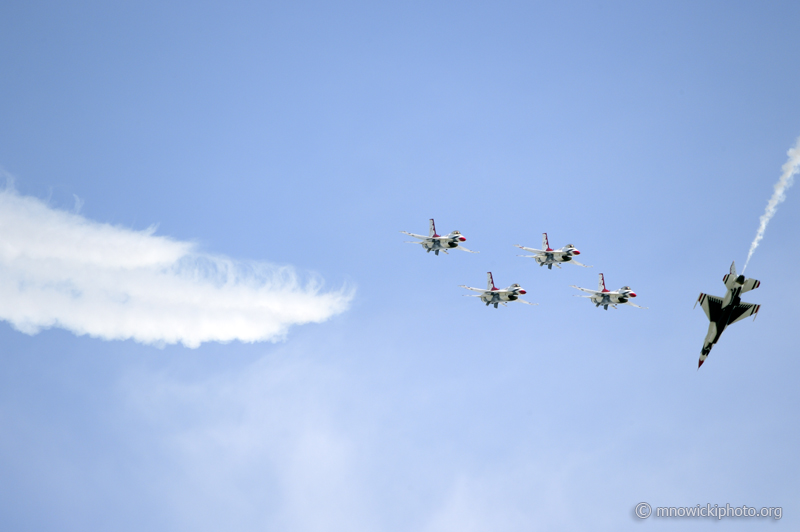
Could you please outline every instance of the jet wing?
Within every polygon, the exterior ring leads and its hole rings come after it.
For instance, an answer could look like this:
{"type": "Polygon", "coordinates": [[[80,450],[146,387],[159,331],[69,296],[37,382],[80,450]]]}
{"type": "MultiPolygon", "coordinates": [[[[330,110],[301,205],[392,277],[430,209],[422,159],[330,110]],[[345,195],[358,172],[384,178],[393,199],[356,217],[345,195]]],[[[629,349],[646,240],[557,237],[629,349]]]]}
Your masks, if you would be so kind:
{"type": "Polygon", "coordinates": [[[400,232],[416,238],[427,240],[431,237],[415,234],[408,232],[404,231],[400,231],[400,232]]]}
{"type": "Polygon", "coordinates": [[[722,305],[722,298],[701,293],[697,301],[701,305],[710,322],[716,322],[720,317],[722,305]]]}
{"type": "Polygon", "coordinates": [[[470,287],[465,285],[458,285],[461,287],[469,290],[483,293],[488,291],[486,289],[482,289],[470,287]]]}
{"type": "Polygon", "coordinates": [[[728,324],[731,324],[741,320],[747,317],[756,315],[760,308],[760,305],[753,304],[749,303],[741,303],[736,305],[732,311],[731,317],[728,324]]]}
{"type": "Polygon", "coordinates": [[[526,247],[519,245],[515,245],[515,247],[517,247],[521,249],[535,253],[547,253],[543,250],[541,250],[533,248],[526,247]]]}
{"type": "Polygon", "coordinates": [[[585,292],[593,294],[599,294],[603,292],[600,292],[593,290],[582,288],[575,285],[569,285],[572,287],[582,291],[585,292]]]}
{"type": "Polygon", "coordinates": [[[480,252],[470,250],[466,248],[459,244],[456,249],[458,249],[466,252],[476,254],[480,252]]]}

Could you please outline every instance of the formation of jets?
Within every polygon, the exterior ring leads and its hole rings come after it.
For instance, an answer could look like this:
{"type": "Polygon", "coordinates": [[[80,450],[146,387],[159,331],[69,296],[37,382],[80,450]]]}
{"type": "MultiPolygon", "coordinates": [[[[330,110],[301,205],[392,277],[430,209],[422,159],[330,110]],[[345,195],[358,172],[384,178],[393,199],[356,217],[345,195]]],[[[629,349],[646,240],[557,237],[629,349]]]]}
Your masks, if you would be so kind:
{"type": "MultiPolygon", "coordinates": [[[[541,266],[547,265],[551,271],[554,264],[559,269],[563,263],[572,263],[582,267],[590,267],[576,261],[573,257],[581,253],[574,245],[570,244],[556,250],[552,249],[549,245],[547,233],[543,233],[542,249],[538,249],[515,245],[519,248],[535,254],[522,256],[532,258],[541,266]]],[[[464,285],[459,285],[463,288],[480,293],[468,295],[472,297],[477,297],[488,306],[496,308],[500,305],[507,306],[507,303],[515,301],[531,305],[536,305],[518,298],[527,293],[519,284],[515,283],[504,289],[498,289],[494,284],[491,272],[487,272],[488,280],[486,289],[475,288],[464,285]]],[[[449,249],[459,249],[472,253],[478,253],[464,248],[462,244],[466,239],[458,230],[441,237],[436,232],[434,219],[429,219],[429,236],[416,234],[405,231],[400,232],[420,240],[406,243],[421,244],[428,254],[432,251],[437,255],[440,251],[446,254],[449,249]]],[[[577,287],[580,290],[592,293],[590,297],[597,307],[602,306],[607,310],[609,306],[616,308],[618,304],[627,304],[639,308],[645,308],[628,302],[628,298],[637,296],[628,286],[624,287],[617,291],[611,292],[605,289],[603,275],[601,272],[599,292],[577,287]]]]}
{"type": "MultiPolygon", "coordinates": [[[[698,369],[703,363],[727,326],[749,316],[755,317],[761,305],[741,302],[740,294],[760,287],[760,281],[736,275],[735,263],[731,265],[730,273],[723,277],[723,281],[728,291],[723,298],[701,293],[695,305],[699,303],[705,312],[710,322],[698,364],[698,369]]],[[[492,273],[487,271],[487,289],[459,285],[477,294],[464,294],[469,297],[477,297],[486,305],[496,308],[500,305],[506,306],[510,302],[517,302],[529,305],[537,305],[519,298],[527,293],[519,284],[515,283],[504,289],[498,289],[494,284],[492,273]]],[[[638,296],[628,285],[612,292],[606,288],[604,275],[600,272],[597,291],[575,285],[571,286],[590,295],[576,295],[576,297],[588,298],[596,307],[603,307],[606,311],[610,307],[616,309],[619,304],[645,309],[629,300],[638,296]]],[[[532,258],[541,266],[561,268],[561,264],[570,263],[583,267],[592,267],[577,262],[573,257],[581,253],[571,243],[559,249],[550,248],[547,233],[543,233],[542,250],[518,245],[514,246],[534,254],[518,256],[532,258]]],[[[404,231],[400,231],[419,240],[407,243],[420,244],[426,252],[438,255],[440,251],[448,255],[448,250],[457,249],[471,253],[478,253],[465,248],[462,244],[467,239],[457,230],[443,236],[436,234],[434,219],[430,219],[428,236],[420,235],[404,231]]]]}

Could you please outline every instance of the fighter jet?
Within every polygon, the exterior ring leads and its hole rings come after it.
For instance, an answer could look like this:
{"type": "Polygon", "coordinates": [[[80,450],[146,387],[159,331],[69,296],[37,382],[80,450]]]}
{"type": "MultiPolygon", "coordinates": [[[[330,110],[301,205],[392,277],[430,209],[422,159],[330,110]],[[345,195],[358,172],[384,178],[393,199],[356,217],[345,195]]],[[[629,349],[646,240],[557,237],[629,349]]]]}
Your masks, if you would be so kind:
{"type": "Polygon", "coordinates": [[[716,343],[727,326],[751,315],[755,318],[760,308],[760,305],[742,302],[739,296],[743,293],[760,287],[760,281],[749,278],[745,279],[744,275],[736,275],[735,261],[731,266],[730,273],[723,276],[723,282],[728,290],[724,298],[701,293],[695,305],[699,302],[710,322],[709,328],[699,360],[698,370],[708,356],[712,347],[716,343]]]}
{"type": "Polygon", "coordinates": [[[492,305],[497,309],[499,304],[507,307],[507,302],[518,302],[530,305],[537,305],[533,303],[519,299],[519,295],[523,295],[527,292],[518,284],[514,284],[502,290],[495,287],[491,271],[487,273],[487,289],[474,288],[464,285],[460,285],[462,288],[481,293],[476,295],[464,295],[468,297],[479,297],[487,306],[492,305]]]}
{"type": "Polygon", "coordinates": [[[592,294],[588,296],[580,296],[576,295],[575,297],[581,297],[588,298],[598,307],[602,306],[607,311],[609,306],[616,308],[618,304],[626,304],[638,308],[648,308],[636,305],[629,301],[630,298],[637,297],[629,286],[625,286],[615,291],[610,291],[606,289],[604,281],[604,276],[601,272],[599,275],[599,285],[597,291],[579,287],[575,285],[570,285],[579,290],[592,294]]]}
{"type": "Polygon", "coordinates": [[[414,241],[406,241],[406,243],[421,244],[428,254],[432,251],[438,256],[440,251],[447,254],[449,249],[459,249],[471,253],[479,253],[465,248],[461,243],[467,240],[460,232],[456,230],[444,236],[440,236],[436,232],[434,220],[430,218],[429,225],[429,236],[418,235],[404,231],[400,232],[422,240],[420,242],[414,241]]]}
{"type": "Polygon", "coordinates": [[[590,267],[573,260],[573,255],[580,255],[580,251],[575,248],[571,243],[555,251],[549,247],[547,233],[543,233],[542,249],[529,248],[519,245],[514,245],[518,248],[535,253],[532,255],[517,255],[523,257],[534,258],[537,263],[541,266],[547,265],[551,271],[554,265],[560,269],[560,263],[571,263],[583,267],[590,267]]]}

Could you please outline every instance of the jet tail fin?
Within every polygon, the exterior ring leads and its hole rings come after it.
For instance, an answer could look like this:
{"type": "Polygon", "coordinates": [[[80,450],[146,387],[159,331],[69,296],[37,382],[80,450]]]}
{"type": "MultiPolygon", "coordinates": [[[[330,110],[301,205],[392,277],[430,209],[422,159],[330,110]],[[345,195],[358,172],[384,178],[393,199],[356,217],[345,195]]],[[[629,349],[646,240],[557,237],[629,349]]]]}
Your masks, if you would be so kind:
{"type": "Polygon", "coordinates": [[[598,290],[601,292],[608,292],[605,285],[603,273],[600,273],[599,276],[598,286],[598,290]]]}
{"type": "Polygon", "coordinates": [[[738,284],[741,288],[740,293],[744,293],[757,288],[761,285],[759,280],[749,278],[745,279],[743,275],[737,275],[735,264],[735,262],[731,263],[730,273],[723,276],[723,281],[728,289],[736,288],[738,284]]]}
{"type": "Polygon", "coordinates": [[[493,277],[491,272],[487,272],[487,290],[498,290],[495,286],[493,281],[493,277]]]}
{"type": "Polygon", "coordinates": [[[547,233],[543,233],[542,245],[542,249],[546,251],[551,251],[553,250],[549,247],[549,243],[547,233]]]}
{"type": "Polygon", "coordinates": [[[743,284],[741,292],[742,293],[758,288],[760,285],[760,281],[753,279],[749,278],[748,277],[743,284]]]}
{"type": "Polygon", "coordinates": [[[733,288],[736,286],[737,276],[735,264],[735,260],[731,265],[729,274],[727,274],[723,277],[723,281],[727,288],[733,288]]]}
{"type": "Polygon", "coordinates": [[[435,225],[434,219],[430,219],[429,222],[429,236],[431,237],[435,237],[440,235],[436,234],[435,225]]]}

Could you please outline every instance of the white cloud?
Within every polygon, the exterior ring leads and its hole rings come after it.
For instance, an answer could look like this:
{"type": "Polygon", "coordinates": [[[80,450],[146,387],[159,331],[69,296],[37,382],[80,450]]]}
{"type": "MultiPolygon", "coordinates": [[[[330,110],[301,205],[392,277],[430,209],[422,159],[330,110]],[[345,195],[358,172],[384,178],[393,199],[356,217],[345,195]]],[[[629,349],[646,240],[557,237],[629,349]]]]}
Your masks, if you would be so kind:
{"type": "Polygon", "coordinates": [[[91,221],[78,214],[55,209],[38,199],[22,196],[8,188],[0,192],[0,317],[22,332],[33,334],[44,328],[61,327],[80,335],[86,334],[108,340],[130,339],[149,344],[181,343],[189,347],[198,347],[202,342],[235,340],[250,342],[281,339],[291,325],[323,321],[345,310],[352,296],[352,290],[321,292],[319,279],[301,283],[294,269],[262,263],[242,262],[198,252],[193,244],[155,235],[155,227],[138,231],[91,221]]]}

